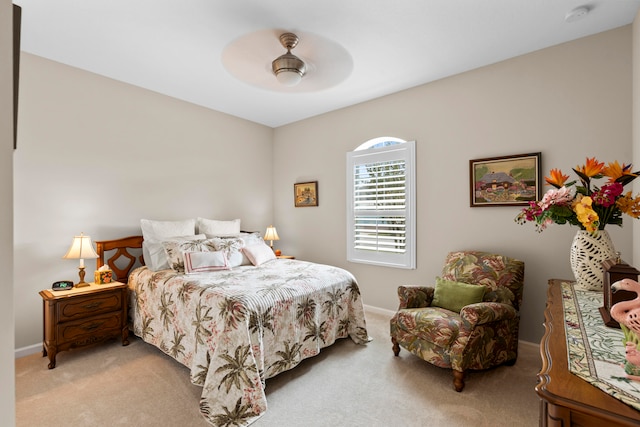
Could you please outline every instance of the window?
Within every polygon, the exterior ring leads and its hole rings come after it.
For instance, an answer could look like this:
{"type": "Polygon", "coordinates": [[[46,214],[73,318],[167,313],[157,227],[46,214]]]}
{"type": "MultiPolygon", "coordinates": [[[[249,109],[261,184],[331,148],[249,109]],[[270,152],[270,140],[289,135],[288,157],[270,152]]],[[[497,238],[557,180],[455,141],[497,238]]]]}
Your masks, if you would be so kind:
{"type": "Polygon", "coordinates": [[[354,151],[347,154],[347,261],[401,268],[416,269],[415,232],[415,143],[389,137],[384,137],[367,141],[354,151]]]}

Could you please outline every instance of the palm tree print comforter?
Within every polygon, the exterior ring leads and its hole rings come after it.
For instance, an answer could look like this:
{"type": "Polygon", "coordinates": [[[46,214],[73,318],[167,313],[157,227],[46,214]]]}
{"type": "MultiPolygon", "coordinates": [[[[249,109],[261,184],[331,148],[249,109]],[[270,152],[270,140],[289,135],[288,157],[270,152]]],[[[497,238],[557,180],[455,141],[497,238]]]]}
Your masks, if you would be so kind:
{"type": "Polygon", "coordinates": [[[348,336],[357,344],[369,342],[361,296],[353,274],[341,268],[295,260],[278,259],[258,266],[243,266],[228,270],[192,275],[177,274],[172,270],[152,271],[144,267],[134,270],[129,279],[134,334],[154,345],[190,369],[190,381],[203,387],[200,403],[201,414],[214,426],[246,426],[259,418],[267,408],[264,386],[265,380],[294,367],[304,359],[318,354],[320,349],[348,336]]]}

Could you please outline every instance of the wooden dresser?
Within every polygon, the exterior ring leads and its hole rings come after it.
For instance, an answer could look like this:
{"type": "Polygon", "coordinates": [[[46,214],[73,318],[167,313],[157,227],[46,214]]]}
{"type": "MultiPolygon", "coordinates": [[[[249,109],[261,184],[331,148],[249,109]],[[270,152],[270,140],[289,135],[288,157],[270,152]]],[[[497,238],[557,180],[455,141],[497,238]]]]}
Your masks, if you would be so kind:
{"type": "Polygon", "coordinates": [[[581,426],[640,426],[640,412],[604,392],[573,374],[569,371],[564,322],[562,295],[560,283],[569,281],[553,279],[549,281],[547,304],[545,314],[545,332],[540,345],[542,361],[542,368],[538,375],[537,393],[541,399],[540,412],[540,425],[558,427],[581,426]]]}
{"type": "Polygon", "coordinates": [[[101,285],[92,284],[83,288],[76,288],[66,291],[54,291],[47,289],[39,292],[43,302],[43,356],[49,356],[48,368],[53,369],[56,365],[56,355],[61,351],[105,341],[111,338],[122,338],[122,345],[128,345],[127,304],[127,284],[115,282],[101,285]]]}

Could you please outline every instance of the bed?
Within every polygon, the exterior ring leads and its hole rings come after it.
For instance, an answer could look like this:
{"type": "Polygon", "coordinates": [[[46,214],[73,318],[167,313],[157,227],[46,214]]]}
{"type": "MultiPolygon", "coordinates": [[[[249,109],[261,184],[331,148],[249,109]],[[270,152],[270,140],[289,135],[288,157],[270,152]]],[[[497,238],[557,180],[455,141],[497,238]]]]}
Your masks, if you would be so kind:
{"type": "Polygon", "coordinates": [[[361,296],[355,278],[345,269],[292,259],[275,259],[257,266],[247,265],[204,273],[186,274],[169,269],[154,271],[144,265],[143,257],[138,254],[143,242],[142,235],[122,239],[96,242],[98,255],[97,268],[108,264],[120,281],[128,281],[130,308],[130,327],[136,336],[155,346],[190,369],[190,381],[203,387],[200,403],[200,411],[207,421],[214,426],[250,425],[266,411],[265,380],[298,365],[302,360],[313,356],[339,339],[349,337],[355,344],[364,344],[369,341],[361,296]]]}

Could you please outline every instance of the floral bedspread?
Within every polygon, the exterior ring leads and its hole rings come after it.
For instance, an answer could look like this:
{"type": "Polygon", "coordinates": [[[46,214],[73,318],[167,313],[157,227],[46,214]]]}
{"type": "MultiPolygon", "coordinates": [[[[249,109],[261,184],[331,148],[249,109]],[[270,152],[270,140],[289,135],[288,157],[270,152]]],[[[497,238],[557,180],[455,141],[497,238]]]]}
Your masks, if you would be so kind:
{"type": "Polygon", "coordinates": [[[132,297],[133,332],[189,368],[192,382],[203,387],[200,403],[201,414],[214,426],[244,426],[256,421],[267,408],[264,386],[264,380],[294,367],[304,359],[318,354],[321,349],[348,335],[358,345],[369,341],[360,290],[352,274],[341,268],[295,260],[278,259],[258,266],[243,266],[228,270],[192,275],[178,274],[171,270],[154,272],[145,267],[135,270],[128,279],[132,297]]]}

